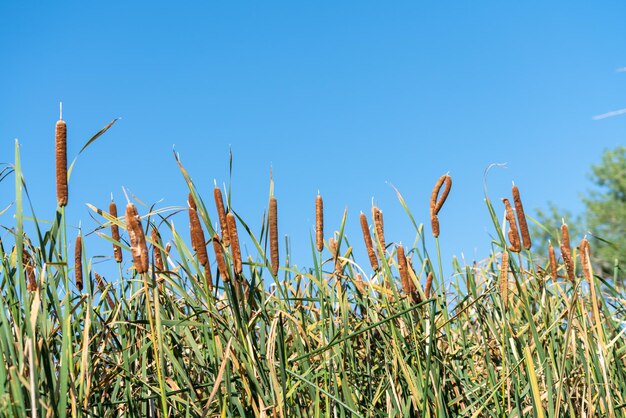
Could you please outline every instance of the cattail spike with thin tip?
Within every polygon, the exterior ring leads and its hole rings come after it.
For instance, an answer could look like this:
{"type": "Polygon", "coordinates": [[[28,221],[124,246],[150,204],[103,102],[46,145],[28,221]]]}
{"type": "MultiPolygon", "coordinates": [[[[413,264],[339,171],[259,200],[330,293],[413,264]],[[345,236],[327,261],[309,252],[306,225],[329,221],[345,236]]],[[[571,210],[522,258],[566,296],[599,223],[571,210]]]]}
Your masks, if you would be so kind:
{"type": "Polygon", "coordinates": [[[272,273],[275,277],[278,273],[279,263],[278,236],[277,217],[277,202],[276,197],[272,196],[270,197],[268,218],[269,226],[270,245],[271,267],[272,273]]]}
{"type": "Polygon", "coordinates": [[[68,199],[67,165],[67,128],[66,123],[62,118],[62,108],[61,106],[60,114],[60,118],[56,123],[55,147],[56,169],[56,179],[57,201],[58,207],[63,207],[67,205],[68,199]]]}
{"type": "Polygon", "coordinates": [[[220,226],[222,235],[222,242],[225,247],[230,247],[230,241],[228,228],[228,224],[226,218],[226,213],[222,195],[220,188],[215,185],[214,192],[214,197],[220,226]]]}
{"type": "Polygon", "coordinates": [[[149,259],[145,235],[141,225],[141,220],[134,203],[129,202],[126,207],[126,222],[131,244],[131,251],[135,268],[138,274],[142,274],[148,272],[149,259]]]}
{"type": "Polygon", "coordinates": [[[75,242],[75,283],[78,290],[82,292],[83,286],[83,280],[82,257],[82,239],[81,235],[78,235],[75,242]]]}
{"type": "Polygon", "coordinates": [[[573,282],[575,281],[575,276],[574,263],[572,258],[568,227],[566,223],[563,223],[561,227],[561,254],[563,258],[567,273],[569,279],[573,282]]]}
{"type": "Polygon", "coordinates": [[[366,216],[362,211],[360,217],[360,222],[365,244],[372,269],[375,271],[378,270],[379,266],[376,254],[374,250],[371,236],[366,216]]]}
{"type": "Polygon", "coordinates": [[[502,200],[503,204],[504,202],[506,213],[506,219],[509,225],[508,237],[510,245],[509,248],[512,252],[520,252],[521,248],[520,240],[517,226],[514,214],[512,208],[508,199],[504,198],[502,200]]]}
{"type": "Polygon", "coordinates": [[[236,224],[236,220],[234,215],[231,211],[227,214],[228,230],[230,235],[231,247],[230,245],[233,261],[233,266],[235,274],[238,275],[242,273],[242,261],[239,242],[236,224]]]}
{"type": "Polygon", "coordinates": [[[154,267],[156,271],[164,271],[164,265],[162,256],[161,251],[159,247],[161,244],[161,238],[157,228],[153,224],[151,231],[151,237],[153,241],[153,251],[154,267]]]}
{"type": "MultiPolygon", "coordinates": [[[[122,263],[122,251],[120,245],[113,243],[114,258],[117,263],[122,263]]],[[[117,242],[120,242],[120,234],[118,225],[112,221],[111,227],[111,231],[112,239],[117,242]]],[[[112,198],[109,207],[109,212],[112,217],[117,219],[118,216],[117,207],[112,198]]]]}
{"type": "Polygon", "coordinates": [[[323,201],[321,196],[318,192],[316,199],[316,248],[318,252],[322,252],[324,244],[324,230],[323,232],[324,227],[323,208],[323,201]]]}
{"type": "Polygon", "coordinates": [[[375,237],[377,238],[377,241],[380,245],[380,252],[385,253],[386,246],[384,234],[384,230],[383,213],[378,207],[374,206],[372,208],[372,216],[374,224],[375,237]]]}
{"type": "Polygon", "coordinates": [[[512,194],[516,213],[523,245],[526,250],[530,250],[532,244],[526,219],[522,203],[518,187],[513,183],[512,190],[512,194]]]}
{"type": "Polygon", "coordinates": [[[198,261],[200,265],[205,266],[208,264],[208,257],[206,249],[206,242],[204,234],[196,208],[196,205],[191,192],[188,197],[188,204],[189,208],[188,211],[190,226],[190,231],[192,246],[193,250],[197,252],[198,261]]]}

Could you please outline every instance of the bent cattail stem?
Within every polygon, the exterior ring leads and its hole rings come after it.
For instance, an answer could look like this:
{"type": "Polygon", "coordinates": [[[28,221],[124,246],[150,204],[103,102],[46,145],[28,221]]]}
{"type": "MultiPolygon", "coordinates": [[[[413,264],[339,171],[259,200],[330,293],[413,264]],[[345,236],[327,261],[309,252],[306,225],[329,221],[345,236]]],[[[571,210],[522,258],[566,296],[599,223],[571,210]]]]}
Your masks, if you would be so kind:
{"type": "Polygon", "coordinates": [[[269,226],[270,244],[271,266],[272,275],[276,276],[278,271],[279,265],[278,237],[277,216],[277,201],[275,197],[271,195],[269,205],[269,214],[268,218],[269,226]]]}
{"type": "Polygon", "coordinates": [[[520,233],[522,240],[523,245],[526,250],[530,250],[532,244],[526,219],[522,203],[518,187],[514,183],[512,187],[512,192],[515,209],[519,226],[520,233]]]}
{"type": "Polygon", "coordinates": [[[372,215],[374,223],[375,229],[375,236],[377,239],[381,253],[385,253],[386,246],[384,234],[384,230],[383,215],[381,210],[378,207],[374,206],[372,208],[372,215]]]}
{"type": "Polygon", "coordinates": [[[61,117],[56,123],[55,147],[56,147],[55,153],[56,161],[56,178],[57,202],[59,207],[63,207],[67,205],[68,199],[67,165],[67,130],[66,123],[61,117]]]}
{"type": "Polygon", "coordinates": [[[219,273],[224,283],[230,282],[230,280],[223,250],[219,237],[216,233],[213,237],[213,246],[216,258],[219,273]]]}
{"type": "Polygon", "coordinates": [[[550,271],[553,279],[554,281],[558,278],[556,254],[553,246],[550,241],[548,248],[549,256],[550,271]]]}
{"type": "MultiPolygon", "coordinates": [[[[116,223],[112,222],[111,227],[111,231],[112,239],[116,242],[120,242],[120,236],[119,227],[116,223]]],[[[114,258],[117,263],[122,263],[122,254],[121,247],[117,244],[113,243],[114,258]]],[[[111,216],[117,219],[118,216],[117,207],[112,199],[109,205],[109,212],[111,216]]]]}
{"type": "Polygon", "coordinates": [[[501,295],[504,307],[506,309],[508,305],[508,284],[509,262],[509,255],[505,248],[502,254],[501,264],[500,279],[500,287],[501,295]]]}
{"type": "Polygon", "coordinates": [[[156,226],[152,226],[151,233],[151,237],[153,241],[153,251],[154,267],[156,271],[164,271],[164,265],[162,256],[161,251],[159,247],[161,244],[161,239],[160,235],[156,226]]]}
{"type": "Polygon", "coordinates": [[[360,222],[363,235],[367,251],[371,266],[374,271],[378,270],[379,266],[376,254],[373,248],[372,238],[371,237],[369,228],[366,216],[362,211],[360,217],[360,222]]]}
{"type": "Polygon", "coordinates": [[[509,250],[513,252],[521,252],[521,247],[519,235],[515,218],[512,208],[508,199],[504,198],[502,200],[503,204],[504,202],[506,213],[506,219],[509,225],[508,237],[510,245],[509,250]]]}
{"type": "Polygon", "coordinates": [[[191,192],[188,197],[188,203],[189,207],[188,211],[190,224],[190,231],[192,247],[196,252],[199,264],[205,267],[208,263],[208,258],[204,233],[196,210],[196,206],[191,192]]]}
{"type": "Polygon", "coordinates": [[[437,238],[440,233],[440,228],[438,214],[447,198],[452,186],[452,181],[450,176],[446,174],[440,177],[436,183],[431,195],[430,206],[431,225],[434,237],[437,238]],[[444,188],[439,197],[439,194],[443,186],[444,188]]]}
{"type": "Polygon", "coordinates": [[[429,299],[430,298],[431,288],[432,290],[433,273],[431,272],[429,272],[427,277],[425,287],[424,292],[426,299],[429,299]]]}
{"type": "Polygon", "coordinates": [[[228,230],[230,235],[231,249],[233,260],[233,266],[235,274],[238,275],[242,273],[242,262],[237,230],[235,217],[231,211],[227,215],[228,230]]]}
{"type": "Polygon", "coordinates": [[[22,261],[25,268],[28,279],[27,287],[28,291],[33,292],[37,290],[37,285],[34,260],[28,251],[24,247],[22,257],[22,261]]]}
{"type": "Polygon", "coordinates": [[[571,253],[571,248],[570,244],[569,233],[567,224],[563,223],[561,227],[561,253],[563,258],[567,273],[568,277],[571,281],[575,281],[575,274],[574,265],[571,253]]]}
{"type": "Polygon", "coordinates": [[[591,284],[592,276],[590,258],[590,251],[588,239],[584,238],[581,242],[579,247],[581,264],[583,271],[584,276],[587,281],[591,284]]]}
{"type": "Polygon", "coordinates": [[[225,247],[230,247],[230,241],[228,228],[228,224],[226,218],[226,213],[224,205],[221,191],[219,187],[215,186],[214,191],[214,197],[220,226],[222,235],[222,242],[225,247]]]}
{"type": "Polygon", "coordinates": [[[75,242],[75,283],[78,290],[82,292],[83,286],[83,280],[82,257],[82,239],[81,235],[78,235],[75,242]]]}
{"type": "Polygon", "coordinates": [[[129,202],[126,207],[126,222],[131,244],[131,251],[135,268],[138,274],[142,274],[148,271],[149,261],[147,246],[145,236],[141,224],[141,220],[134,204],[129,202]]]}
{"type": "Polygon", "coordinates": [[[321,196],[318,192],[316,199],[316,248],[318,252],[322,252],[324,244],[324,230],[323,232],[324,227],[323,208],[323,201],[321,196]]]}

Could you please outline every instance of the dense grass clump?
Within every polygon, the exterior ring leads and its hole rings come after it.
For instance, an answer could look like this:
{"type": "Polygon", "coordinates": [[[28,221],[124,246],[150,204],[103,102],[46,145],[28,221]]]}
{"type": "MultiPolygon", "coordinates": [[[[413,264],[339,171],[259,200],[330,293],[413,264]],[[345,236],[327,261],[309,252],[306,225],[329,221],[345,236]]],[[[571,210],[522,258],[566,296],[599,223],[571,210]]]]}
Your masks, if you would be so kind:
{"type": "Polygon", "coordinates": [[[431,196],[431,232],[419,225],[399,197],[415,228],[415,246],[401,246],[384,234],[382,210],[373,207],[371,224],[363,212],[359,218],[367,251],[356,255],[343,232],[347,216],[332,237],[324,233],[323,199],[312,194],[311,209],[315,202],[316,220],[309,270],[290,267],[277,237],[280,217],[272,186],[262,230],[256,235],[218,187],[206,199],[179,162],[189,199],[167,213],[158,209],[145,210],[128,201],[125,217],[119,217],[114,202],[106,210],[88,205],[100,223],[97,232],[110,251],[107,269],[118,272],[105,278],[92,261],[86,240],[69,237],[66,222],[67,184],[58,173],[60,198],[51,224],[24,213],[26,199],[17,143],[14,162],[0,177],[12,171],[15,181],[15,224],[7,227],[0,243],[0,381],[0,411],[3,416],[113,416],[387,417],[622,416],[626,405],[626,354],[624,296],[615,279],[593,275],[588,242],[572,248],[568,236],[556,237],[563,255],[533,253],[518,188],[513,189],[514,207],[507,203],[505,219],[499,219],[488,195],[484,198],[494,226],[492,250],[482,262],[464,266],[452,260],[453,278],[444,278],[438,234],[445,227],[445,212],[440,212],[453,183],[450,175],[440,177],[431,196]],[[242,255],[240,242],[249,242],[256,252],[242,255]],[[425,233],[435,235],[435,249],[426,246],[425,233]],[[190,223],[193,242],[185,242],[190,230],[176,228],[190,223]]]}

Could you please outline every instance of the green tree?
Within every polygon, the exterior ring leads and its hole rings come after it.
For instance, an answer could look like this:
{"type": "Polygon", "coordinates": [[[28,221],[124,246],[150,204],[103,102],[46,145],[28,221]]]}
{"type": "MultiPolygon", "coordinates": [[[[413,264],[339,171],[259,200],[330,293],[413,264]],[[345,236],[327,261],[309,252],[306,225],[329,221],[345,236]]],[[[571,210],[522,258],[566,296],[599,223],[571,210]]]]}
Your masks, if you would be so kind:
{"type": "Polygon", "coordinates": [[[590,180],[594,187],[587,191],[582,200],[585,206],[584,212],[577,216],[565,211],[550,203],[547,210],[537,210],[536,219],[540,225],[533,225],[533,236],[538,239],[540,246],[547,247],[547,242],[550,238],[555,245],[559,236],[558,229],[563,218],[568,225],[573,246],[576,239],[581,239],[584,234],[590,239],[592,258],[596,274],[613,275],[616,266],[623,265],[626,260],[626,147],[621,146],[604,152],[600,162],[591,167],[590,180]]]}

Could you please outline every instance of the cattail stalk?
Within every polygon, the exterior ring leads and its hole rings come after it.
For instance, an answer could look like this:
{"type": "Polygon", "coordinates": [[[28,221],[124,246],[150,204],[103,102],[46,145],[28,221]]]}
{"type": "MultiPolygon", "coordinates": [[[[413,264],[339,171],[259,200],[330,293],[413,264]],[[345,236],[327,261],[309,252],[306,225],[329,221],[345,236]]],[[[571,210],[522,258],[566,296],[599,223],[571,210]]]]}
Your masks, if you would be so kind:
{"type": "Polygon", "coordinates": [[[269,227],[270,245],[271,267],[272,274],[276,276],[278,271],[279,265],[278,237],[277,214],[277,201],[275,197],[271,195],[269,205],[269,213],[268,217],[269,227]]]}
{"type": "Polygon", "coordinates": [[[222,237],[221,241],[225,247],[230,247],[230,240],[228,228],[228,224],[226,218],[226,213],[221,191],[219,187],[215,186],[214,191],[214,198],[216,206],[222,237]]]}
{"type": "Polygon", "coordinates": [[[591,283],[593,277],[592,276],[590,258],[590,251],[588,239],[584,238],[581,242],[579,247],[581,264],[583,271],[584,276],[587,281],[591,283]]]}
{"type": "Polygon", "coordinates": [[[135,268],[138,274],[142,274],[148,272],[149,259],[146,241],[143,229],[142,229],[140,217],[134,204],[129,202],[126,207],[126,222],[131,244],[131,251],[135,268]]]}
{"type": "Polygon", "coordinates": [[[548,250],[549,256],[549,260],[551,275],[554,281],[558,278],[558,272],[557,261],[555,251],[553,246],[550,241],[549,243],[548,250]]]}
{"type": "Polygon", "coordinates": [[[83,279],[82,256],[82,239],[81,235],[78,235],[75,242],[75,283],[78,290],[82,292],[83,286],[83,279]]]}
{"type": "Polygon", "coordinates": [[[374,222],[375,232],[375,237],[377,238],[377,242],[381,251],[381,253],[385,253],[386,246],[384,234],[384,230],[383,215],[381,210],[378,207],[374,206],[372,208],[372,217],[374,222]]]}
{"type": "Polygon", "coordinates": [[[67,165],[67,131],[66,122],[63,120],[61,115],[59,120],[56,123],[55,147],[56,147],[55,153],[56,159],[56,179],[57,201],[59,207],[63,207],[67,205],[68,199],[67,165]]]}
{"type": "Polygon", "coordinates": [[[221,243],[219,237],[216,233],[213,237],[213,246],[216,258],[219,273],[224,283],[230,282],[230,278],[226,264],[225,258],[222,246],[222,241],[221,243]]]}
{"type": "Polygon", "coordinates": [[[239,242],[237,230],[235,217],[231,211],[227,215],[228,230],[230,235],[231,249],[233,261],[233,266],[235,274],[238,275],[242,273],[242,261],[239,242]]]}
{"type": "Polygon", "coordinates": [[[510,245],[509,250],[516,253],[521,251],[521,247],[519,235],[517,226],[513,210],[508,199],[504,198],[502,200],[503,204],[504,202],[506,213],[506,219],[509,225],[508,237],[510,245]]]}
{"type": "Polygon", "coordinates": [[[574,282],[575,280],[575,273],[573,260],[571,252],[571,248],[568,228],[567,224],[563,223],[561,227],[561,253],[563,258],[567,273],[569,279],[574,282]]]}
{"type": "Polygon", "coordinates": [[[523,245],[526,250],[530,250],[532,244],[529,232],[529,230],[522,203],[518,187],[513,184],[512,189],[513,200],[514,204],[516,213],[523,245]]]}
{"type": "Polygon", "coordinates": [[[452,181],[450,176],[446,174],[440,177],[434,187],[431,195],[430,206],[431,225],[434,237],[437,238],[440,233],[440,226],[438,216],[438,214],[447,198],[452,186],[452,181]],[[441,196],[438,195],[444,186],[441,196]]]}
{"type": "MultiPolygon", "coordinates": [[[[120,242],[120,234],[118,225],[112,221],[111,227],[111,231],[112,239],[116,242],[120,242]]],[[[118,244],[114,243],[113,246],[114,258],[117,263],[122,263],[122,252],[121,248],[118,244]]],[[[117,219],[118,216],[117,207],[114,201],[112,199],[109,205],[109,212],[112,217],[117,219]]]]}
{"type": "Polygon", "coordinates": [[[372,269],[375,271],[378,270],[379,266],[376,254],[374,250],[371,236],[366,216],[362,211],[360,217],[360,222],[365,244],[372,269]]]}
{"type": "Polygon", "coordinates": [[[316,199],[316,248],[318,252],[322,252],[324,244],[324,226],[323,201],[321,196],[318,192],[316,199]]]}
{"type": "Polygon", "coordinates": [[[508,252],[505,248],[502,253],[501,265],[500,278],[500,287],[501,295],[503,303],[505,310],[508,306],[508,290],[509,292],[508,284],[509,262],[509,256],[508,252]]]}

